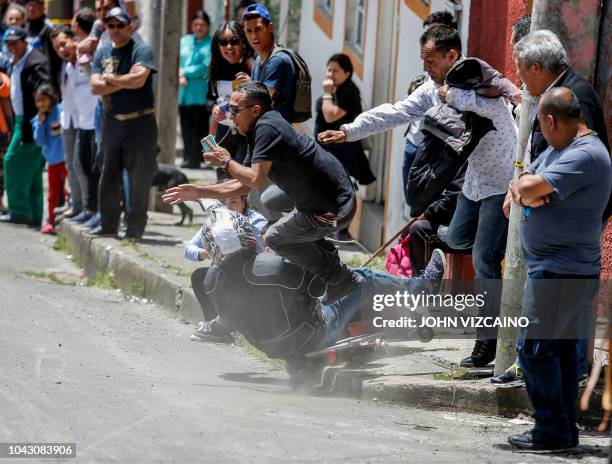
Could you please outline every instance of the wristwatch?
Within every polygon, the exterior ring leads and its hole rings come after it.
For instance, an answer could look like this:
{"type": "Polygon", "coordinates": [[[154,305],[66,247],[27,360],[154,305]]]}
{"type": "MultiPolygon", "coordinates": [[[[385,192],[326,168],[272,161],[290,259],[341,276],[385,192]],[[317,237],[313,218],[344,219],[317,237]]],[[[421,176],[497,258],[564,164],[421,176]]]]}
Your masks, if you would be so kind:
{"type": "Polygon", "coordinates": [[[227,168],[229,164],[230,161],[232,161],[232,159],[231,157],[227,157],[223,162],[221,166],[221,169],[226,172],[227,172],[227,168]]]}

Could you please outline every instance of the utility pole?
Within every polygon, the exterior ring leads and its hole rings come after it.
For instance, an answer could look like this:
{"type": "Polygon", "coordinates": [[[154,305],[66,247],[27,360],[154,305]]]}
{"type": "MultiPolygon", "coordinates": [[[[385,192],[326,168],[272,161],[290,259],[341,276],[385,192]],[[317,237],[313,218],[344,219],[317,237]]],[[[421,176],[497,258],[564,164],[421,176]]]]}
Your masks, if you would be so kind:
{"type": "Polygon", "coordinates": [[[178,68],[179,44],[182,30],[183,16],[183,0],[162,0],[161,17],[161,29],[159,35],[164,39],[160,41],[159,54],[159,68],[157,84],[157,104],[158,140],[160,147],[159,162],[173,165],[175,161],[175,152],[178,106],[178,68]]]}
{"type": "Polygon", "coordinates": [[[288,46],[288,41],[289,15],[289,0],[280,0],[280,10],[278,22],[279,26],[279,33],[278,42],[284,46],[288,46]]]}
{"type": "Polygon", "coordinates": [[[143,0],[142,10],[144,11],[140,31],[144,42],[152,48],[154,52],[156,63],[159,67],[160,61],[160,37],[162,10],[162,0],[143,0]]]}
{"type": "MultiPolygon", "coordinates": [[[[510,213],[508,233],[500,311],[500,317],[520,317],[522,310],[522,301],[524,286],[526,278],[526,268],[521,247],[519,231],[522,209],[519,205],[512,204],[510,213]]],[[[519,133],[515,161],[516,161],[514,175],[515,180],[524,169],[519,167],[523,160],[531,128],[531,121],[530,116],[536,101],[524,88],[519,116],[519,133]]],[[[494,375],[498,375],[504,372],[514,361],[516,357],[516,351],[515,346],[517,334],[516,328],[500,327],[498,331],[494,375]]]]}
{"type": "MultiPolygon", "coordinates": [[[[601,3],[597,0],[534,0],[533,5],[531,30],[548,29],[558,35],[567,52],[571,64],[575,71],[591,82],[594,81],[595,66],[601,10],[601,3]]],[[[512,205],[510,218],[500,313],[500,317],[520,317],[522,310],[522,298],[526,274],[526,267],[523,260],[519,232],[521,217],[521,207],[512,205]]],[[[499,328],[495,367],[495,375],[500,374],[512,364],[516,357],[515,347],[517,331],[511,328],[499,328]]],[[[516,156],[516,161],[522,161],[531,128],[529,114],[536,100],[524,90],[520,116],[519,138],[516,156]]],[[[524,170],[517,167],[515,171],[515,178],[524,170]]]]}

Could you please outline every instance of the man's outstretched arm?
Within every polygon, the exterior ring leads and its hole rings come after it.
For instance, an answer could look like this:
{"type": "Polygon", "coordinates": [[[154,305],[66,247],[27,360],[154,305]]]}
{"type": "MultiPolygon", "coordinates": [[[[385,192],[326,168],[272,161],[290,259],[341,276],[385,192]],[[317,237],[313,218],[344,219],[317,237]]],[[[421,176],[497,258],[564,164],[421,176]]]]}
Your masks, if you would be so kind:
{"type": "Polygon", "coordinates": [[[384,132],[395,127],[406,124],[424,116],[425,112],[440,103],[434,81],[427,81],[406,98],[393,104],[386,103],[361,113],[352,123],[342,125],[340,131],[325,131],[319,134],[318,139],[320,143],[339,143],[356,141],[371,135],[384,132]]]}
{"type": "Polygon", "coordinates": [[[162,200],[167,203],[173,205],[187,201],[196,201],[200,199],[207,198],[223,200],[230,197],[245,195],[251,190],[237,180],[231,180],[220,184],[204,185],[183,184],[166,190],[162,196],[162,200]]]}

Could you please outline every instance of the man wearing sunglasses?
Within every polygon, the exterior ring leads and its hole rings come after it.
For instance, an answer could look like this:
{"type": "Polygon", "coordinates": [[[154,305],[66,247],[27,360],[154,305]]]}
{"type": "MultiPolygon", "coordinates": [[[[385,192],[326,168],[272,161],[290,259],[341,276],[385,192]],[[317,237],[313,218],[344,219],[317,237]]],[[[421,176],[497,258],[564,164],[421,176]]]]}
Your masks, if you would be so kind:
{"type": "Polygon", "coordinates": [[[157,140],[157,131],[154,113],[154,101],[152,74],[156,69],[152,49],[146,44],[133,40],[130,17],[119,7],[114,7],[105,17],[106,28],[112,43],[98,48],[94,57],[91,80],[92,92],[103,97],[105,115],[102,136],[102,163],[99,190],[99,210],[101,214],[100,227],[92,231],[93,236],[116,236],[121,212],[120,203],[120,191],[123,169],[127,170],[128,183],[126,195],[129,199],[126,206],[126,239],[139,240],[143,235],[147,220],[148,194],[152,179],[156,170],[157,140]]]}
{"type": "Polygon", "coordinates": [[[272,181],[288,196],[295,206],[291,212],[269,227],[264,239],[267,246],[279,255],[315,274],[327,285],[323,304],[331,303],[350,293],[358,287],[362,280],[361,276],[342,263],[334,246],[324,238],[337,231],[348,227],[355,214],[355,194],[348,175],[340,162],[309,137],[297,130],[276,111],[271,109],[272,99],[266,85],[260,82],[250,81],[241,85],[232,93],[229,107],[230,115],[239,133],[247,137],[248,152],[243,164],[234,161],[226,149],[216,146],[203,157],[214,166],[223,168],[233,179],[222,184],[204,186],[184,185],[167,190],[162,197],[167,203],[173,204],[201,198],[221,199],[246,193],[251,189],[258,189],[272,181]]]}

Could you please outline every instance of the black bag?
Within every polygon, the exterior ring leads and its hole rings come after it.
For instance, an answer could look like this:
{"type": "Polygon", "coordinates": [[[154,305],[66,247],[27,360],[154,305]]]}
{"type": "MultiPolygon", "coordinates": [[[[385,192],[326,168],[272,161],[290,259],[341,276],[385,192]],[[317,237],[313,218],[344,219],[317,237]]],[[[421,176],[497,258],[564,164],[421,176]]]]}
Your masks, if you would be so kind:
{"type": "Polygon", "coordinates": [[[459,112],[445,104],[426,114],[423,128],[424,140],[418,148],[412,165],[409,172],[406,190],[406,200],[411,209],[411,216],[416,217],[421,215],[432,203],[438,199],[464,165],[482,138],[490,131],[495,129],[491,121],[472,112],[459,112]],[[453,116],[453,112],[457,113],[458,117],[453,116]]]}
{"type": "Polygon", "coordinates": [[[426,134],[425,138],[417,150],[414,161],[409,172],[406,188],[406,199],[411,209],[410,213],[412,217],[420,216],[433,202],[437,200],[462,167],[467,161],[467,157],[459,155],[441,140],[431,135],[426,134]]]}

